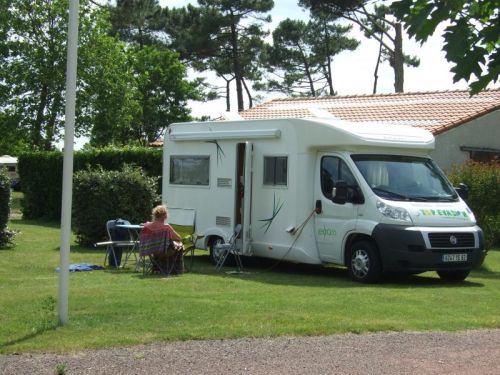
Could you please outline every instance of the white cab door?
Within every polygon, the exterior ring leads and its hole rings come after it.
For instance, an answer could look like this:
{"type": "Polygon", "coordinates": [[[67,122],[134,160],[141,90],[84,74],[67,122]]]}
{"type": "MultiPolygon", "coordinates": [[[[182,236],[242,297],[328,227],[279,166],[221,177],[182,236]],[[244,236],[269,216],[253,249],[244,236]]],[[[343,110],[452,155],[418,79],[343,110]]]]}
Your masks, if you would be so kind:
{"type": "Polygon", "coordinates": [[[315,232],[316,240],[321,260],[327,262],[343,263],[343,255],[342,246],[349,233],[355,230],[358,213],[358,204],[356,200],[354,191],[357,189],[357,183],[351,171],[346,162],[342,159],[340,155],[330,154],[319,154],[316,165],[315,184],[315,196],[316,204],[321,206],[322,212],[315,216],[315,232]],[[332,201],[332,190],[335,184],[340,180],[345,181],[349,187],[349,198],[347,202],[343,204],[337,204],[332,201]]]}

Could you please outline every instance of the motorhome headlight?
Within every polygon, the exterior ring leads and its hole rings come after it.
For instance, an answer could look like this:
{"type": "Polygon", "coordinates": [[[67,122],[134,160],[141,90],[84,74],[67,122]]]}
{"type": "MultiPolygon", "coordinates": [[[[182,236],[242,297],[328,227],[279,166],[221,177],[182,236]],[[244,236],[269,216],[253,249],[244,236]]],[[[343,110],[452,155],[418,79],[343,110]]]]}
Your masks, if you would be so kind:
{"type": "Polygon", "coordinates": [[[381,201],[377,201],[377,207],[380,212],[385,216],[394,220],[412,223],[412,219],[411,219],[410,215],[406,209],[399,207],[395,207],[387,204],[381,201]]]}

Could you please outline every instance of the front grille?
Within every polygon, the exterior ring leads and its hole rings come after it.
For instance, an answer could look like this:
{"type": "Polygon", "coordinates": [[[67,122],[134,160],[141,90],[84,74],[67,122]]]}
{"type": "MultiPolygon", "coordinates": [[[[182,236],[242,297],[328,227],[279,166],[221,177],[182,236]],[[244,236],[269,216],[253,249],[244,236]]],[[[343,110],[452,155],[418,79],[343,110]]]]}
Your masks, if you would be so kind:
{"type": "Polygon", "coordinates": [[[432,248],[475,248],[475,239],[473,233],[429,233],[429,237],[430,243],[432,248]]]}

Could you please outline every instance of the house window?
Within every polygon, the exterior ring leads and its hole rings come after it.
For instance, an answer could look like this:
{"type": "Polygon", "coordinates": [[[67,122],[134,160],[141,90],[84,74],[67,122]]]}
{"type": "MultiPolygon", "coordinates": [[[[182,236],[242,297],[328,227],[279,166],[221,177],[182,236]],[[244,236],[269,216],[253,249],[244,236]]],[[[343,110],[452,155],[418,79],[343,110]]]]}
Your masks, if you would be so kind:
{"type": "Polygon", "coordinates": [[[277,186],[275,185],[283,186],[287,185],[287,156],[264,156],[264,185],[270,185],[277,186]]]}
{"type": "Polygon", "coordinates": [[[491,163],[500,162],[500,149],[483,148],[473,147],[461,146],[460,149],[462,151],[469,152],[470,161],[471,160],[475,162],[486,163],[491,163]]]}
{"type": "Polygon", "coordinates": [[[486,163],[499,162],[500,160],[500,152],[487,152],[475,151],[471,151],[470,154],[470,159],[475,162],[486,163]]]}
{"type": "Polygon", "coordinates": [[[209,156],[171,156],[170,161],[170,184],[208,186],[209,184],[209,171],[210,161],[209,156]]]}
{"type": "Polygon", "coordinates": [[[7,168],[9,172],[14,172],[16,171],[16,167],[14,166],[8,166],[7,168]]]}

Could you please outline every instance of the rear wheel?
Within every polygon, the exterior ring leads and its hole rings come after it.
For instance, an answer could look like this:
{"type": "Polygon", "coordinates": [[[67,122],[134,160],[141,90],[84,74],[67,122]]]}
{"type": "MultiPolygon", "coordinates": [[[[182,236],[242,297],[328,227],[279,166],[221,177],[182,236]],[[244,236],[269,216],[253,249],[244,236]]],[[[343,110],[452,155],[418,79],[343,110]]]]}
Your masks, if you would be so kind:
{"type": "Polygon", "coordinates": [[[466,279],[470,272],[470,270],[444,270],[442,271],[437,271],[437,273],[442,280],[451,281],[463,281],[466,279]]]}
{"type": "Polygon", "coordinates": [[[222,254],[217,248],[218,247],[216,246],[224,243],[223,239],[219,237],[215,237],[214,239],[210,241],[209,250],[209,256],[210,260],[214,265],[217,264],[217,263],[220,258],[222,254]]]}
{"type": "MultiPolygon", "coordinates": [[[[222,250],[218,249],[217,245],[223,244],[225,243],[223,239],[219,237],[215,237],[210,243],[209,248],[209,257],[211,262],[215,265],[217,265],[219,260],[220,260],[224,253],[222,250]]],[[[224,264],[228,266],[230,265],[234,265],[234,255],[232,254],[228,254],[224,264]]]]}
{"type": "Polygon", "coordinates": [[[349,274],[352,280],[365,283],[373,283],[379,280],[382,272],[382,266],[376,249],[374,245],[367,241],[360,241],[354,243],[351,247],[348,260],[348,266],[349,274]]]}

